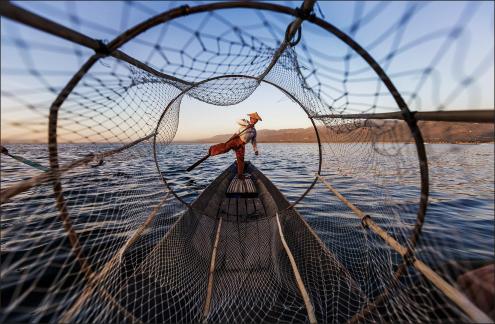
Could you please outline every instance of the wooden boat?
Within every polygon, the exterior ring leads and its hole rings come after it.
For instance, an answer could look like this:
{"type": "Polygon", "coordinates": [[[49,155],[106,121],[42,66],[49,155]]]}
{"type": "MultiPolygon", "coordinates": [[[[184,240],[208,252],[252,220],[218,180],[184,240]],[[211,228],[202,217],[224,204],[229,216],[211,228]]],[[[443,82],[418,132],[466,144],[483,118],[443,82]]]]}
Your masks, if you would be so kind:
{"type": "Polygon", "coordinates": [[[235,165],[231,166],[212,182],[158,243],[139,254],[145,256],[136,269],[135,252],[126,253],[127,263],[133,266],[106,280],[109,291],[121,290],[120,294],[114,294],[115,301],[125,313],[119,312],[112,315],[108,312],[83,318],[95,320],[122,320],[144,322],[194,322],[203,321],[214,322],[247,321],[251,322],[310,321],[346,320],[348,314],[339,313],[337,307],[328,302],[336,290],[340,297],[349,299],[349,312],[356,312],[363,307],[365,299],[348,272],[320,240],[295,209],[289,208],[290,204],[272,182],[250,163],[246,163],[246,169],[255,188],[255,192],[247,185],[243,193],[235,193],[231,185],[235,175],[235,165]]]}
{"type": "MultiPolygon", "coordinates": [[[[243,184],[235,180],[236,166],[232,165],[216,178],[164,234],[158,234],[155,239],[137,242],[123,254],[119,264],[93,289],[86,290],[66,314],[68,318],[82,322],[131,322],[135,323],[172,322],[338,322],[366,320],[369,313],[363,312],[369,304],[370,296],[360,288],[369,287],[370,283],[356,282],[350,272],[327,247],[271,181],[250,163],[246,163],[246,171],[251,175],[243,184]]],[[[413,296],[426,286],[422,280],[415,285],[394,290],[394,298],[382,300],[381,309],[394,309],[395,298],[413,296]]],[[[381,313],[379,319],[394,322],[398,317],[414,315],[414,307],[406,311],[381,313]]],[[[431,313],[425,308],[425,319],[434,315],[443,319],[456,314],[431,313]]],[[[422,299],[413,302],[418,307],[427,306],[422,299]]]]}

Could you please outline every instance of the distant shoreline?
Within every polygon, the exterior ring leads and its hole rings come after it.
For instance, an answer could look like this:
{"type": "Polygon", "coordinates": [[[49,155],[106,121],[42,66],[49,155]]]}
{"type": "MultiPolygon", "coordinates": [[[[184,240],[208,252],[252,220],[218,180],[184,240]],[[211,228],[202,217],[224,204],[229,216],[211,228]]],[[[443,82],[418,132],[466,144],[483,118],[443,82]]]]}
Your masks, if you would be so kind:
{"type": "MultiPolygon", "coordinates": [[[[408,126],[404,121],[386,120],[384,121],[368,121],[357,123],[340,124],[328,127],[318,126],[321,143],[414,143],[414,139],[408,126]]],[[[495,132],[494,125],[490,123],[483,124],[477,123],[425,121],[419,121],[418,125],[425,143],[446,144],[462,144],[495,143],[495,132]]],[[[258,143],[317,143],[315,128],[310,128],[282,129],[276,130],[264,129],[258,130],[258,143]]],[[[207,138],[180,142],[201,143],[222,143],[232,135],[223,134],[207,138]]]]}
{"type": "MultiPolygon", "coordinates": [[[[492,144],[495,144],[495,141],[485,141],[481,142],[424,142],[424,144],[445,144],[466,145],[492,144]]],[[[262,141],[263,142],[258,141],[258,144],[317,144],[317,142],[284,142],[266,141],[268,142],[262,141]]],[[[173,141],[172,144],[196,145],[201,144],[218,144],[218,142],[212,142],[178,141],[173,141]]],[[[364,144],[370,144],[374,142],[322,142],[322,144],[355,144],[359,143],[364,144]]],[[[381,141],[383,142],[375,142],[373,143],[392,144],[415,144],[415,142],[387,142],[381,141]]]]}
{"type": "MultiPolygon", "coordinates": [[[[410,130],[405,122],[401,121],[367,121],[363,123],[357,123],[341,124],[330,127],[318,126],[321,143],[415,143],[410,130]]],[[[425,143],[432,144],[472,144],[495,143],[495,133],[494,124],[489,123],[483,124],[479,123],[445,122],[422,121],[418,123],[425,143]]],[[[276,129],[258,129],[258,143],[317,143],[315,128],[276,129]]],[[[220,134],[208,138],[189,140],[176,140],[171,142],[178,144],[210,144],[226,142],[233,134],[220,134]]],[[[17,144],[44,144],[22,140],[18,141],[2,139],[2,145],[17,144]]],[[[102,144],[108,144],[113,143],[128,144],[128,142],[96,142],[102,144]]],[[[92,142],[79,142],[83,144],[92,142]]]]}
{"type": "MultiPolygon", "coordinates": [[[[321,144],[358,144],[356,143],[365,144],[379,143],[386,144],[416,144],[410,141],[406,142],[381,141],[377,142],[336,142],[322,141],[321,144]]],[[[493,144],[495,144],[494,140],[489,141],[467,142],[424,142],[424,144],[443,144],[466,145],[493,144]]],[[[129,144],[126,142],[75,142],[69,142],[65,143],[58,143],[58,145],[72,145],[79,144],[83,145],[90,144],[104,145],[113,144],[121,144],[119,145],[129,144]]],[[[305,142],[299,141],[281,141],[277,142],[273,141],[258,141],[258,144],[317,144],[317,141],[309,141],[305,142]]],[[[207,145],[217,144],[220,142],[186,141],[172,141],[171,144],[192,145],[204,144],[207,145]]],[[[1,145],[48,145],[48,143],[24,142],[2,142],[1,145]]]]}

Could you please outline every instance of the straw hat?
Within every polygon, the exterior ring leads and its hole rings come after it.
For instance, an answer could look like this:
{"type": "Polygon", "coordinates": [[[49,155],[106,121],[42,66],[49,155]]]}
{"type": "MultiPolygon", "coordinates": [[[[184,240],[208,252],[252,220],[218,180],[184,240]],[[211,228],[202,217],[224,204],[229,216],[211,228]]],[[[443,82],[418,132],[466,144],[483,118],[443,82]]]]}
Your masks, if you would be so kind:
{"type": "Polygon", "coordinates": [[[262,121],[262,119],[257,112],[255,112],[247,114],[248,116],[256,119],[260,121],[262,121]]]}

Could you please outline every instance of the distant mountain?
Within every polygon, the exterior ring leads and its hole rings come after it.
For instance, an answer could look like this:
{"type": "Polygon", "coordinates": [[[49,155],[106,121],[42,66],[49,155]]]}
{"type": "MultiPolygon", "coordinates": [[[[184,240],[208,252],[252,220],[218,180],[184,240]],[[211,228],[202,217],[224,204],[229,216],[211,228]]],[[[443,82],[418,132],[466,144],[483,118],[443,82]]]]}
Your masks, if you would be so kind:
{"type": "MultiPolygon", "coordinates": [[[[375,121],[359,122],[356,124],[343,124],[325,127],[319,127],[322,142],[335,142],[339,143],[354,142],[413,142],[410,130],[405,122],[401,121],[375,121]]],[[[494,142],[495,133],[493,124],[459,123],[428,121],[420,121],[419,124],[425,142],[432,143],[475,143],[494,142]]],[[[258,130],[258,142],[265,143],[307,143],[316,142],[316,136],[313,128],[297,128],[295,129],[265,130],[258,130]]],[[[196,143],[218,143],[226,141],[233,134],[223,134],[208,138],[192,141],[196,143]]]]}
{"type": "Polygon", "coordinates": [[[418,123],[426,142],[435,143],[485,143],[494,142],[495,136],[494,123],[453,123],[424,121],[418,123]]]}

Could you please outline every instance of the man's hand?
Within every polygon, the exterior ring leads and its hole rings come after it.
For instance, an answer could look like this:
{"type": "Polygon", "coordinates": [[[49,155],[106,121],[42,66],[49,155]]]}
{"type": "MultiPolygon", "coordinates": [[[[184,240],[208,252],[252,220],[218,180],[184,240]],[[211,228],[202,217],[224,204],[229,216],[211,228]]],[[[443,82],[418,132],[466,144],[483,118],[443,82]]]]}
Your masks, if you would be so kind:
{"type": "Polygon", "coordinates": [[[259,152],[257,151],[255,151],[255,155],[259,155],[259,152]]]}

